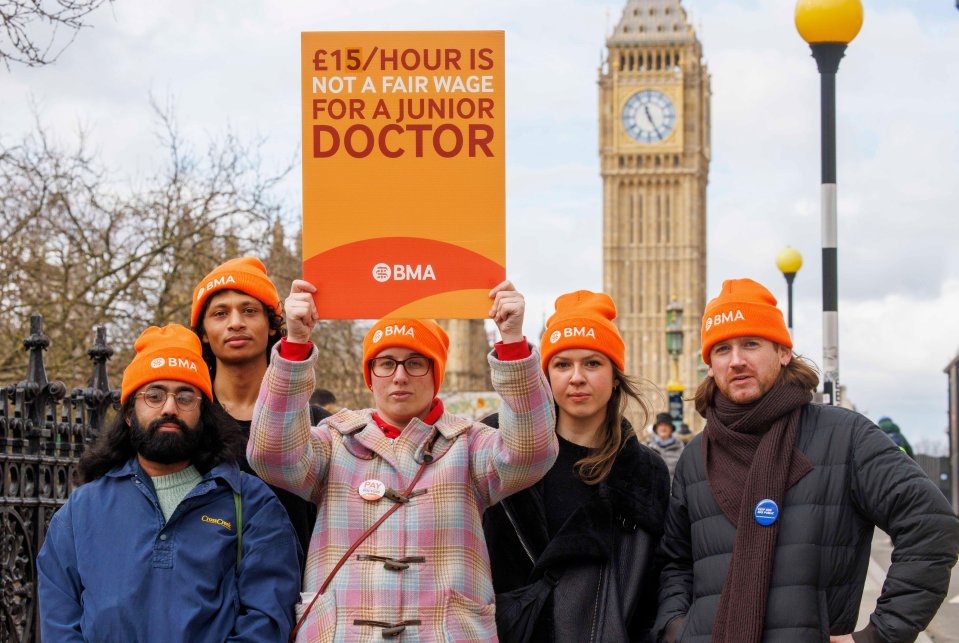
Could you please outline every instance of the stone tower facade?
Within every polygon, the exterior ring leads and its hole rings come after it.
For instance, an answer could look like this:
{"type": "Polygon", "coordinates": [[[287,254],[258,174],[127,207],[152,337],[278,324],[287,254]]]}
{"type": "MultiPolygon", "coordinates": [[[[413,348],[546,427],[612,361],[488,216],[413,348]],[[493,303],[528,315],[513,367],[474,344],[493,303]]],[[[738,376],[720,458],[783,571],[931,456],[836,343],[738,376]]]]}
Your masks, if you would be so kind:
{"type": "MultiPolygon", "coordinates": [[[[627,346],[627,371],[652,383],[644,391],[655,412],[666,410],[666,387],[672,373],[665,342],[666,308],[675,297],[684,310],[684,345],[677,374],[685,389],[684,397],[691,397],[700,380],[700,325],[706,299],[706,193],[710,155],[710,78],[702,56],[702,48],[679,0],[628,0],[619,23],[607,40],[607,55],[599,74],[599,146],[604,195],[603,240],[603,284],[618,306],[618,325],[627,346]]],[[[703,424],[690,401],[684,404],[684,419],[695,431],[703,424]]]]}
{"type": "Polygon", "coordinates": [[[492,391],[492,387],[487,356],[490,346],[485,328],[484,320],[456,319],[452,320],[438,320],[439,325],[447,332],[450,342],[446,368],[442,387],[444,394],[492,391]]]}

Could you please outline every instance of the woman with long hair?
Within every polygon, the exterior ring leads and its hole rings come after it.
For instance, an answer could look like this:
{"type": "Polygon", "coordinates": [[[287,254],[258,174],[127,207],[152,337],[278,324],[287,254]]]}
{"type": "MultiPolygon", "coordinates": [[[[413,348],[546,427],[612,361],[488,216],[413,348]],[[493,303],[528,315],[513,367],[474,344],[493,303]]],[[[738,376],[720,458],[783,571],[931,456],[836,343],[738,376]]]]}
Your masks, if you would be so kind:
{"type": "MultiPolygon", "coordinates": [[[[527,642],[646,641],[655,614],[658,574],[652,558],[661,536],[669,492],[668,472],[661,458],[639,442],[624,414],[631,400],[645,417],[649,410],[634,380],[624,373],[625,345],[613,322],[617,311],[609,295],[582,290],[560,296],[541,340],[541,361],[556,402],[559,458],[541,482],[509,497],[487,511],[483,519],[497,601],[497,628],[501,642],[527,642]]],[[[495,415],[485,422],[497,424],[495,415]]]]}

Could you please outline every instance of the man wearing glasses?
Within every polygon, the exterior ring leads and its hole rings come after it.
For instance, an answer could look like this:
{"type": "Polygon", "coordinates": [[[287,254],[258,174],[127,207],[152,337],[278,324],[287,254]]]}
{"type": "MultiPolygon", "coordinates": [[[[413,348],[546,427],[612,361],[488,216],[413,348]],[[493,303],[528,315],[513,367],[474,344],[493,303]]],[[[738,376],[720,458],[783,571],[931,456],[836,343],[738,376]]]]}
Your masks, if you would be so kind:
{"type": "Polygon", "coordinates": [[[124,372],[121,388],[121,408],[114,422],[81,457],[78,470],[81,485],[53,517],[37,560],[41,635],[44,641],[283,641],[288,637],[300,584],[296,540],[282,506],[261,479],[241,473],[235,459],[244,437],[213,402],[211,381],[201,355],[200,340],[184,326],[149,327],[135,342],[136,356],[124,372]]]}
{"type": "Polygon", "coordinates": [[[488,355],[493,385],[502,398],[500,430],[445,412],[439,396],[449,344],[447,334],[432,320],[384,319],[373,325],[363,343],[363,375],[372,392],[375,408],[357,411],[345,409],[311,428],[306,404],[314,387],[313,367],[318,355],[308,339],[317,320],[313,284],[297,279],[285,304],[288,335],[274,352],[257,401],[248,449],[249,461],[264,480],[311,499],[320,507],[305,571],[304,602],[297,607],[299,641],[363,641],[400,636],[405,641],[495,641],[494,596],[482,524],[484,509],[541,479],[557,457],[553,398],[538,360],[523,336],[524,299],[508,281],[491,290],[491,315],[503,338],[488,355]]]}

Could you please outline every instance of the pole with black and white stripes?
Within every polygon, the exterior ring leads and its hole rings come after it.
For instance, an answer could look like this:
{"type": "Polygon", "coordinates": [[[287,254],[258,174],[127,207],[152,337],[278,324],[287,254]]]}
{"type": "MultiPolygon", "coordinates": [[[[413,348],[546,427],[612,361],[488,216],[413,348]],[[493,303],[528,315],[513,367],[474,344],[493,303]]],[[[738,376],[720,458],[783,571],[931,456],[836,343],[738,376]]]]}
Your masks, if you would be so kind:
{"type": "Polygon", "coordinates": [[[836,72],[847,45],[840,43],[819,43],[810,45],[819,70],[821,82],[821,209],[822,241],[823,373],[823,404],[839,404],[838,281],[837,261],[838,257],[837,211],[835,80],[836,72]]]}
{"type": "Polygon", "coordinates": [[[822,260],[823,334],[823,403],[836,405],[840,402],[838,330],[838,283],[837,266],[838,260],[836,150],[836,103],[835,80],[839,65],[848,44],[860,31],[863,16],[861,0],[798,0],[796,8],[796,24],[801,36],[809,43],[820,74],[821,86],[821,182],[822,260]]]}

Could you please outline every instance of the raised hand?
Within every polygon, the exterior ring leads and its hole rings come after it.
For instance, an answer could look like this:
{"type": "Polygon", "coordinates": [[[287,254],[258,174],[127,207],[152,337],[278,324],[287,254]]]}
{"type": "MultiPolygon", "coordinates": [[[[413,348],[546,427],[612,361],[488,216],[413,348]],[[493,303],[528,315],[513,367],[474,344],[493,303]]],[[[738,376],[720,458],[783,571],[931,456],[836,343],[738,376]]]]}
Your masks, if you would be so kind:
{"type": "Polygon", "coordinates": [[[522,294],[517,291],[511,282],[507,280],[502,282],[491,290],[489,296],[494,302],[488,315],[493,319],[499,330],[503,343],[513,343],[523,340],[523,324],[525,309],[525,300],[522,294]]]}
{"type": "Polygon", "coordinates": [[[284,302],[287,332],[287,339],[292,342],[303,343],[308,342],[313,329],[318,319],[318,314],[313,299],[313,294],[317,292],[317,288],[312,284],[304,280],[297,279],[292,282],[290,294],[284,302]]]}

